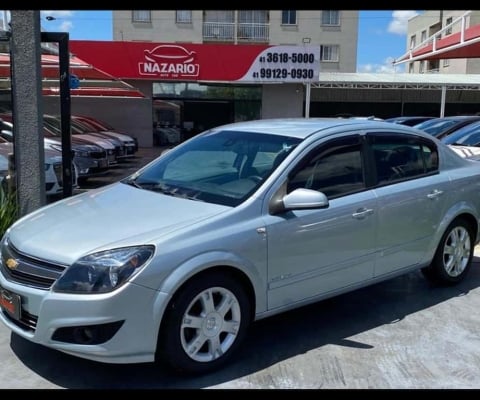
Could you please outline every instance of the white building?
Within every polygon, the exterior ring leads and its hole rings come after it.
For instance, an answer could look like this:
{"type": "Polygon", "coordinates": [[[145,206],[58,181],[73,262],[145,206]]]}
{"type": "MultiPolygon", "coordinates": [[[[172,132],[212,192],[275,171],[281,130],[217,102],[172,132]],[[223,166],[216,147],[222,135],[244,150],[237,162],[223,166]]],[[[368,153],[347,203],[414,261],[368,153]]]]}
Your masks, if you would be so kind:
{"type": "Polygon", "coordinates": [[[122,41],[136,41],[182,43],[266,44],[273,45],[292,45],[313,44],[321,46],[321,70],[331,72],[355,72],[357,60],[358,20],[359,10],[113,10],[113,40],[122,41]]]}
{"type": "MultiPolygon", "coordinates": [[[[472,9],[463,22],[461,17],[469,10],[428,10],[408,20],[406,51],[417,48],[424,43],[432,42],[432,38],[442,39],[480,23],[480,11],[473,11],[472,9]]],[[[462,59],[451,59],[423,60],[413,61],[408,63],[406,69],[407,73],[429,73],[452,74],[476,74],[480,73],[480,60],[477,58],[464,58],[462,59]]]]}

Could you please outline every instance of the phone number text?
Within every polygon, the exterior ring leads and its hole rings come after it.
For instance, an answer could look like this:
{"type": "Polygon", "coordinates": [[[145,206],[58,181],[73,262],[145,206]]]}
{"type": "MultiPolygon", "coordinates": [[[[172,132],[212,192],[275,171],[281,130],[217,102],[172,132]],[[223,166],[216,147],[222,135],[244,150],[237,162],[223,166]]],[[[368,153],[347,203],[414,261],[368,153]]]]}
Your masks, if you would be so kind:
{"type": "Polygon", "coordinates": [[[253,75],[254,78],[269,79],[285,79],[289,78],[294,79],[313,79],[314,75],[314,69],[300,68],[289,69],[285,68],[260,68],[259,72],[254,72],[253,75]]]}

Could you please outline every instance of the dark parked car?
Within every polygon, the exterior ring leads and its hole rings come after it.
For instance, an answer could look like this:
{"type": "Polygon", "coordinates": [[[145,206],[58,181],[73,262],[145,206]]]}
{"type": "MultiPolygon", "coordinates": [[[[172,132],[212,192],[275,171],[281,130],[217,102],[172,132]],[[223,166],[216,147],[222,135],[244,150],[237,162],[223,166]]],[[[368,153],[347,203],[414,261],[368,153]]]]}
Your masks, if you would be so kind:
{"type": "Polygon", "coordinates": [[[239,349],[251,322],[419,269],[429,280],[450,286],[466,279],[479,238],[480,203],[478,162],[462,158],[435,137],[406,126],[368,119],[293,119],[269,119],[232,124],[210,129],[180,144],[123,180],[55,203],[27,215],[12,225],[0,241],[0,321],[22,338],[76,356],[108,363],[133,363],[161,361],[178,371],[201,374],[221,367],[239,349]]]}
{"type": "Polygon", "coordinates": [[[480,120],[480,116],[449,116],[451,117],[436,118],[428,120],[414,126],[414,127],[430,134],[440,139],[445,137],[459,129],[467,125],[480,120]]]}
{"type": "Polygon", "coordinates": [[[432,116],[399,116],[401,117],[396,117],[385,119],[386,122],[388,122],[400,124],[409,126],[413,126],[421,123],[436,118],[432,116]]]}

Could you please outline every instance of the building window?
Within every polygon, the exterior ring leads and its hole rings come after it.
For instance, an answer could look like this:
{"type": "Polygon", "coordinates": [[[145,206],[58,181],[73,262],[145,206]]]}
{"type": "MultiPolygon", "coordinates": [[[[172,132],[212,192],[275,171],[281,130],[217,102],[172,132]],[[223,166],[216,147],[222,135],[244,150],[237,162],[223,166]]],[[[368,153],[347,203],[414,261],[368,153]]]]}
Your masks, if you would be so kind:
{"type": "Polygon", "coordinates": [[[256,41],[264,42],[269,40],[269,28],[268,24],[269,18],[269,13],[265,10],[238,10],[238,20],[237,37],[239,40],[256,41]]]}
{"type": "Polygon", "coordinates": [[[264,24],[268,23],[268,12],[265,10],[239,10],[238,13],[238,21],[239,23],[264,24]]]}
{"type": "Polygon", "coordinates": [[[190,10],[176,10],[176,23],[192,23],[192,11],[190,10]]]}
{"type": "Polygon", "coordinates": [[[133,10],[132,15],[132,21],[135,22],[139,22],[150,23],[151,21],[151,11],[149,10],[133,10]]]}
{"type": "Polygon", "coordinates": [[[420,73],[424,73],[425,71],[425,61],[420,61],[419,72],[420,73]]]}
{"type": "Polygon", "coordinates": [[[322,13],[322,25],[332,25],[336,26],[340,25],[339,15],[339,11],[337,10],[323,10],[322,13]]]}
{"type": "MultiPolygon", "coordinates": [[[[450,35],[452,32],[452,26],[448,27],[445,31],[445,35],[450,35]]],[[[446,26],[450,25],[453,21],[453,19],[454,18],[450,17],[446,19],[446,26]]]]}
{"type": "Polygon", "coordinates": [[[421,32],[421,41],[422,43],[426,41],[427,37],[427,31],[425,30],[421,32]]]}
{"type": "Polygon", "coordinates": [[[295,25],[297,24],[296,11],[297,10],[282,10],[282,24],[285,25],[295,25]]]}
{"type": "Polygon", "coordinates": [[[409,64],[409,73],[414,73],[414,63],[412,62],[410,63],[409,64]]]}
{"type": "Polygon", "coordinates": [[[322,45],[320,49],[320,57],[321,61],[332,62],[338,62],[339,60],[339,45],[322,45]]]}
{"type": "Polygon", "coordinates": [[[235,15],[233,10],[205,10],[203,20],[203,40],[212,41],[233,41],[235,36],[235,15]]]}
{"type": "Polygon", "coordinates": [[[416,35],[412,35],[410,39],[410,49],[414,48],[416,45],[416,35]]]}
{"type": "Polygon", "coordinates": [[[443,67],[449,67],[450,63],[450,60],[448,59],[444,59],[443,62],[443,67]]]}
{"type": "Polygon", "coordinates": [[[230,23],[234,23],[234,11],[232,10],[207,10],[205,11],[204,12],[204,22],[230,23]]]}

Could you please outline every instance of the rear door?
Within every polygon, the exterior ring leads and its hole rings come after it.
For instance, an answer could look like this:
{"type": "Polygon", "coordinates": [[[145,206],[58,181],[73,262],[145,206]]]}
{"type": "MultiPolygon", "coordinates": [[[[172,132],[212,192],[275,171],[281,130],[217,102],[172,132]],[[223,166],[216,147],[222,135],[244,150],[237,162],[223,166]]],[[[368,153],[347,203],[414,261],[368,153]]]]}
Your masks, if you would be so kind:
{"type": "Polygon", "coordinates": [[[417,264],[423,259],[445,212],[448,195],[448,179],[439,173],[437,146],[429,139],[421,139],[395,132],[371,133],[367,135],[377,173],[377,181],[374,191],[377,197],[378,205],[376,216],[378,225],[377,238],[378,257],[376,261],[375,276],[390,274],[417,264]]]}

